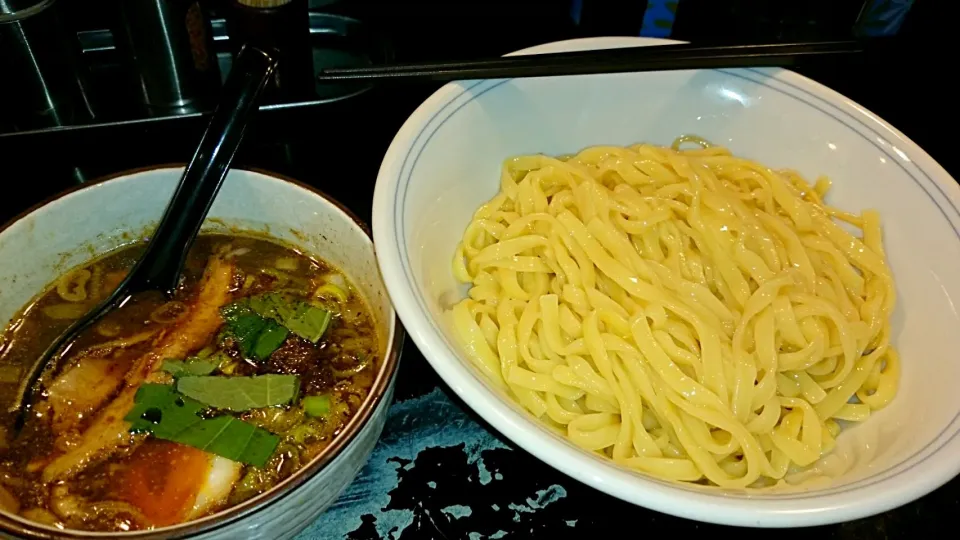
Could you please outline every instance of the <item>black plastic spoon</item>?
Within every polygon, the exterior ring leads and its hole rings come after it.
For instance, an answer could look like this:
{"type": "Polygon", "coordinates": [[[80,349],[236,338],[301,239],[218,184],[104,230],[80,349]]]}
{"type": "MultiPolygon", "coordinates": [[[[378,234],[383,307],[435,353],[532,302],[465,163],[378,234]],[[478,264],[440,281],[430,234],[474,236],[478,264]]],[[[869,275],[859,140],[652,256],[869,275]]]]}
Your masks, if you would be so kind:
{"type": "Polygon", "coordinates": [[[239,52],[223,88],[219,103],[193,157],[186,169],[143,255],[120,285],[106,300],[73,324],[46,349],[22,380],[16,396],[8,411],[15,416],[13,427],[16,432],[21,429],[32,406],[33,397],[42,387],[41,377],[46,373],[52,378],[58,373],[61,361],[78,335],[112,310],[125,304],[134,295],[147,291],[160,291],[170,299],[177,289],[185,259],[220,188],[244,134],[247,121],[276,66],[275,53],[247,45],[239,52]]]}

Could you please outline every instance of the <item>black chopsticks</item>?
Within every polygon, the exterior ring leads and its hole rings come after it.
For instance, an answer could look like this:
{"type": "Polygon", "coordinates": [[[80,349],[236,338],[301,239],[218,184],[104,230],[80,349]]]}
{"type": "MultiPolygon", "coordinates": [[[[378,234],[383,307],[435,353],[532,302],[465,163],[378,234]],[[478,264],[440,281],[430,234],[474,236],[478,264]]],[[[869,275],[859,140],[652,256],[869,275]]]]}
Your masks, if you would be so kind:
{"type": "Polygon", "coordinates": [[[625,48],[503,57],[481,60],[400,64],[353,68],[334,68],[322,70],[317,77],[320,82],[391,80],[420,80],[441,81],[575,75],[624,72],[749,67],[793,66],[799,61],[813,57],[836,57],[862,54],[868,46],[862,41],[818,42],[778,44],[709,46],[685,44],[625,48]]]}

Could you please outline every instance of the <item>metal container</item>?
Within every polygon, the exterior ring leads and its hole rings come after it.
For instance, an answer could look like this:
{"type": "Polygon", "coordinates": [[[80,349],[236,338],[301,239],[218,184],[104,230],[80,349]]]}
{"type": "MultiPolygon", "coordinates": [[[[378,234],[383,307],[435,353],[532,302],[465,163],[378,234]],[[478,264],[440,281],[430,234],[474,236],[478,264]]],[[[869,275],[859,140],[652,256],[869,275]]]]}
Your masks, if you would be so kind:
{"type": "Polygon", "coordinates": [[[133,82],[133,87],[148,114],[159,116],[203,111],[215,101],[221,82],[210,23],[199,2],[192,0],[119,0],[116,7],[117,21],[113,28],[115,42],[133,82]]]}
{"type": "Polygon", "coordinates": [[[228,0],[227,25],[232,49],[235,53],[247,42],[277,50],[278,60],[277,71],[263,99],[268,102],[291,102],[308,100],[316,98],[310,36],[310,24],[307,0],[228,0]]]}
{"type": "Polygon", "coordinates": [[[0,123],[17,130],[24,130],[86,123],[93,119],[94,114],[86,89],[86,70],[81,60],[77,35],[66,26],[58,1],[54,0],[0,0],[0,71],[3,75],[0,85],[0,123]]]}

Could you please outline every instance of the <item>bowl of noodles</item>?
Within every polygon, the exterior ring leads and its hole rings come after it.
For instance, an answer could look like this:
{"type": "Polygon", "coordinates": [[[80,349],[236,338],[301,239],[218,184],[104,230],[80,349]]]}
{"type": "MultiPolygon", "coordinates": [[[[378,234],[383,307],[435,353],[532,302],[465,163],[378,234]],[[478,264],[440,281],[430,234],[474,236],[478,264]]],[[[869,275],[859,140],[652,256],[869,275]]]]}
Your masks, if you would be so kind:
{"type": "MultiPolygon", "coordinates": [[[[445,86],[423,103],[398,132],[381,165],[374,199],[373,228],[382,273],[395,307],[409,333],[436,371],[469,406],[514,443],[569,476],[625,501],[681,517],[739,526],[790,527],[846,521],[892,509],[932,491],[960,473],[960,395],[952,389],[959,375],[956,299],[960,290],[960,215],[960,190],[945,169],[896,129],[837,93],[781,68],[663,72],[460,82],[445,86]]],[[[641,38],[600,38],[547,44],[517,54],[665,43],[641,38]]]]}

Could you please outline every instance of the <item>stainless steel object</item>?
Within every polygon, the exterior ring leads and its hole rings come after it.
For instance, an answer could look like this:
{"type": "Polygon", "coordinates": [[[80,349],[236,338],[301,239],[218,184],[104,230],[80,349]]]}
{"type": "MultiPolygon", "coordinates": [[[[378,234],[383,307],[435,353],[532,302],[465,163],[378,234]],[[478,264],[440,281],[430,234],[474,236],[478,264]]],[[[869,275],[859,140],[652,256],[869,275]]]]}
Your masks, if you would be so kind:
{"type": "Polygon", "coordinates": [[[67,27],[56,0],[0,0],[0,109],[0,125],[6,124],[17,130],[23,130],[86,123],[93,119],[93,109],[86,93],[86,72],[81,60],[77,35],[67,27]]]}
{"type": "Polygon", "coordinates": [[[198,2],[193,0],[119,0],[116,5],[118,19],[113,31],[117,46],[133,79],[133,85],[148,113],[152,115],[182,114],[205,110],[215,102],[221,80],[209,21],[198,2]]]}
{"type": "Polygon", "coordinates": [[[309,15],[307,0],[227,0],[227,26],[232,49],[237,52],[244,43],[254,43],[277,51],[278,63],[277,70],[264,97],[265,102],[281,103],[303,101],[315,98],[309,15]]]}

